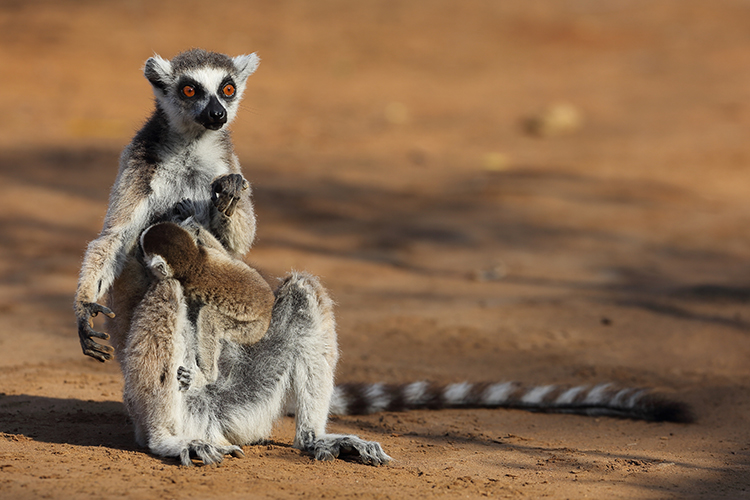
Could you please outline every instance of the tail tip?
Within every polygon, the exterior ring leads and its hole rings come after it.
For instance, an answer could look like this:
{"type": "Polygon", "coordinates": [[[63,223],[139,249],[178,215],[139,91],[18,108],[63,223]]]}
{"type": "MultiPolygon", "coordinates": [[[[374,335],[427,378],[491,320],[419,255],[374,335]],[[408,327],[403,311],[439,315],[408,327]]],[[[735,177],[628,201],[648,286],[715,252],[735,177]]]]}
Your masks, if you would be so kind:
{"type": "Polygon", "coordinates": [[[689,424],[695,422],[696,418],[691,406],[686,403],[669,399],[663,396],[652,396],[651,407],[651,420],[661,422],[669,422],[689,424]]]}

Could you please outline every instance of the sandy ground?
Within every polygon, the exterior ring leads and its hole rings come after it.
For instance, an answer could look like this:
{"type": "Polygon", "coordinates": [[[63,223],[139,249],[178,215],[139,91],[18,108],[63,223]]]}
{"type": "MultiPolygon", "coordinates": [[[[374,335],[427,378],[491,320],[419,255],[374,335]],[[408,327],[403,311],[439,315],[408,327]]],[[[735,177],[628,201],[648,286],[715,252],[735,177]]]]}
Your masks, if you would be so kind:
{"type": "Polygon", "coordinates": [[[750,206],[747,195],[750,176],[750,4],[740,0],[399,1],[152,2],[30,1],[0,1],[0,444],[0,496],[4,498],[240,498],[355,497],[744,498],[750,496],[750,206]],[[135,446],[121,399],[121,377],[116,363],[101,364],[81,355],[71,308],[81,256],[101,226],[119,152],[151,111],[151,91],[139,68],[154,51],[168,57],[194,45],[231,54],[256,51],[263,57],[233,131],[245,174],[254,185],[260,236],[248,259],[274,274],[302,268],[321,276],[336,299],[342,354],[340,381],[501,381],[591,383],[610,381],[659,387],[694,406],[699,421],[691,426],[503,410],[429,411],[333,419],[330,428],[380,441],[396,461],[378,469],[351,462],[316,463],[291,448],[293,422],[285,419],[268,445],[245,448],[246,460],[228,459],[220,468],[183,468],[135,446]],[[583,120],[548,132],[528,128],[528,119],[566,102],[583,120]]]}

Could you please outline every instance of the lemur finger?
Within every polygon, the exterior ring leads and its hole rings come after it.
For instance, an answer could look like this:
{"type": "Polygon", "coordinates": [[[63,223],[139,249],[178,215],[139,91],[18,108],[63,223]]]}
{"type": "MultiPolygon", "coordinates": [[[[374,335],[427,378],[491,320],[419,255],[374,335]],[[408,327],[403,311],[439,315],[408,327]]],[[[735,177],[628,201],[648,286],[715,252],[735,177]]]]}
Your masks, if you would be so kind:
{"type": "Polygon", "coordinates": [[[184,199],[176,204],[173,210],[174,214],[177,218],[181,220],[185,220],[192,216],[194,216],[196,212],[196,208],[194,202],[189,199],[184,199]]]}
{"type": "Polygon", "coordinates": [[[231,196],[223,193],[215,193],[215,195],[212,199],[214,205],[218,211],[224,213],[228,206],[231,201],[231,196]]]}
{"type": "Polygon", "coordinates": [[[96,303],[92,303],[88,305],[90,316],[95,316],[101,313],[111,318],[115,318],[115,313],[105,306],[96,303]]]}
{"type": "Polygon", "coordinates": [[[338,450],[334,450],[324,449],[318,448],[320,449],[315,450],[315,454],[314,458],[318,461],[333,461],[338,455],[338,450]],[[337,454],[332,453],[333,450],[337,454]]]}
{"type": "Polygon", "coordinates": [[[188,447],[200,458],[204,465],[209,466],[213,466],[217,465],[223,461],[223,454],[214,446],[208,443],[200,441],[193,441],[188,447]]]}
{"type": "Polygon", "coordinates": [[[113,358],[112,357],[108,355],[99,353],[91,350],[86,350],[85,349],[84,354],[93,358],[97,360],[97,361],[104,362],[109,361],[113,358]]]}
{"type": "Polygon", "coordinates": [[[99,344],[89,338],[84,340],[82,343],[85,350],[94,350],[103,354],[114,354],[114,348],[110,346],[102,344],[99,344]]]}
{"type": "Polygon", "coordinates": [[[206,466],[217,466],[222,463],[224,458],[222,454],[217,451],[213,446],[208,446],[202,449],[203,453],[202,455],[199,451],[199,455],[206,466]]]}
{"type": "Polygon", "coordinates": [[[235,210],[239,200],[240,199],[236,197],[232,197],[227,206],[226,210],[224,210],[224,214],[229,217],[232,216],[235,210]]]}
{"type": "Polygon", "coordinates": [[[86,330],[88,337],[92,337],[99,338],[105,340],[109,340],[110,336],[109,334],[105,332],[101,332],[94,330],[90,326],[86,328],[86,330]]]}
{"type": "Polygon", "coordinates": [[[238,446],[232,446],[231,449],[231,455],[236,458],[245,458],[246,456],[243,450],[238,446]]]}
{"type": "Polygon", "coordinates": [[[362,460],[366,463],[376,466],[382,465],[389,462],[391,459],[382,449],[379,443],[371,442],[366,445],[365,449],[361,453],[362,460]]]}
{"type": "Polygon", "coordinates": [[[101,362],[103,362],[111,360],[114,349],[109,346],[105,346],[101,345],[89,340],[89,342],[85,343],[83,350],[84,354],[93,358],[101,362]]]}

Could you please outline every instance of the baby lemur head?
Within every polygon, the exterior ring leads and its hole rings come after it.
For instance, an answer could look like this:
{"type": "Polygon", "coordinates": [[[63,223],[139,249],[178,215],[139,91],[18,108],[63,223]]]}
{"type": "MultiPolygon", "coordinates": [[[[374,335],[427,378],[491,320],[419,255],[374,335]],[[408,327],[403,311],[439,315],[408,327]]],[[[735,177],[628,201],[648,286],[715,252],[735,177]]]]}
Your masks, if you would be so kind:
{"type": "Polygon", "coordinates": [[[158,108],[165,112],[171,126],[182,133],[190,133],[199,134],[206,130],[219,130],[235,117],[247,78],[256,70],[260,60],[256,54],[243,55],[232,58],[225,55],[198,49],[193,49],[176,55],[172,60],[164,59],[157,55],[147,60],[144,69],[144,74],[151,84],[156,98],[158,108]]]}
{"type": "Polygon", "coordinates": [[[162,222],[148,228],[142,233],[140,242],[146,264],[158,278],[174,277],[175,279],[182,280],[199,271],[205,258],[205,254],[198,246],[190,233],[178,225],[170,222],[162,222]]]}

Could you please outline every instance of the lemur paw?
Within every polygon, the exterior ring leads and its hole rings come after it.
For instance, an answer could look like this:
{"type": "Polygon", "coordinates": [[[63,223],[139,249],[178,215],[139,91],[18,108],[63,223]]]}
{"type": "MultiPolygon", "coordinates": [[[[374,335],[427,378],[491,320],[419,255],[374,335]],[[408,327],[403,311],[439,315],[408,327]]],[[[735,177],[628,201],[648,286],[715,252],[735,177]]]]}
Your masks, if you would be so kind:
{"type": "Polygon", "coordinates": [[[177,377],[179,385],[179,391],[187,391],[190,387],[192,383],[192,372],[190,369],[180,366],[177,371],[177,377]]]}
{"type": "Polygon", "coordinates": [[[223,460],[225,455],[231,455],[237,458],[244,458],[244,451],[238,446],[233,445],[229,446],[217,446],[200,440],[196,440],[191,442],[180,452],[180,458],[182,466],[193,466],[192,457],[195,456],[201,460],[204,465],[211,466],[219,465],[223,460]]]}
{"type": "Polygon", "coordinates": [[[173,211],[173,221],[179,223],[184,221],[191,217],[196,215],[197,211],[197,208],[194,201],[191,199],[183,199],[174,206],[173,211]]]}
{"type": "Polygon", "coordinates": [[[96,303],[80,302],[76,307],[78,315],[78,329],[79,337],[82,348],[84,354],[102,362],[112,359],[114,350],[111,346],[100,344],[93,340],[94,337],[106,340],[110,338],[106,332],[98,332],[93,329],[93,318],[100,313],[112,318],[116,315],[108,308],[96,303]]]}
{"type": "Polygon", "coordinates": [[[379,443],[372,441],[366,441],[354,435],[326,435],[314,441],[307,451],[313,454],[314,458],[321,461],[329,461],[342,456],[354,456],[359,458],[364,464],[377,466],[385,464],[391,461],[391,457],[386,454],[379,443]]]}
{"type": "Polygon", "coordinates": [[[229,217],[234,213],[242,192],[249,188],[249,182],[240,174],[227,174],[214,180],[211,186],[212,195],[211,200],[218,211],[229,217]]]}

